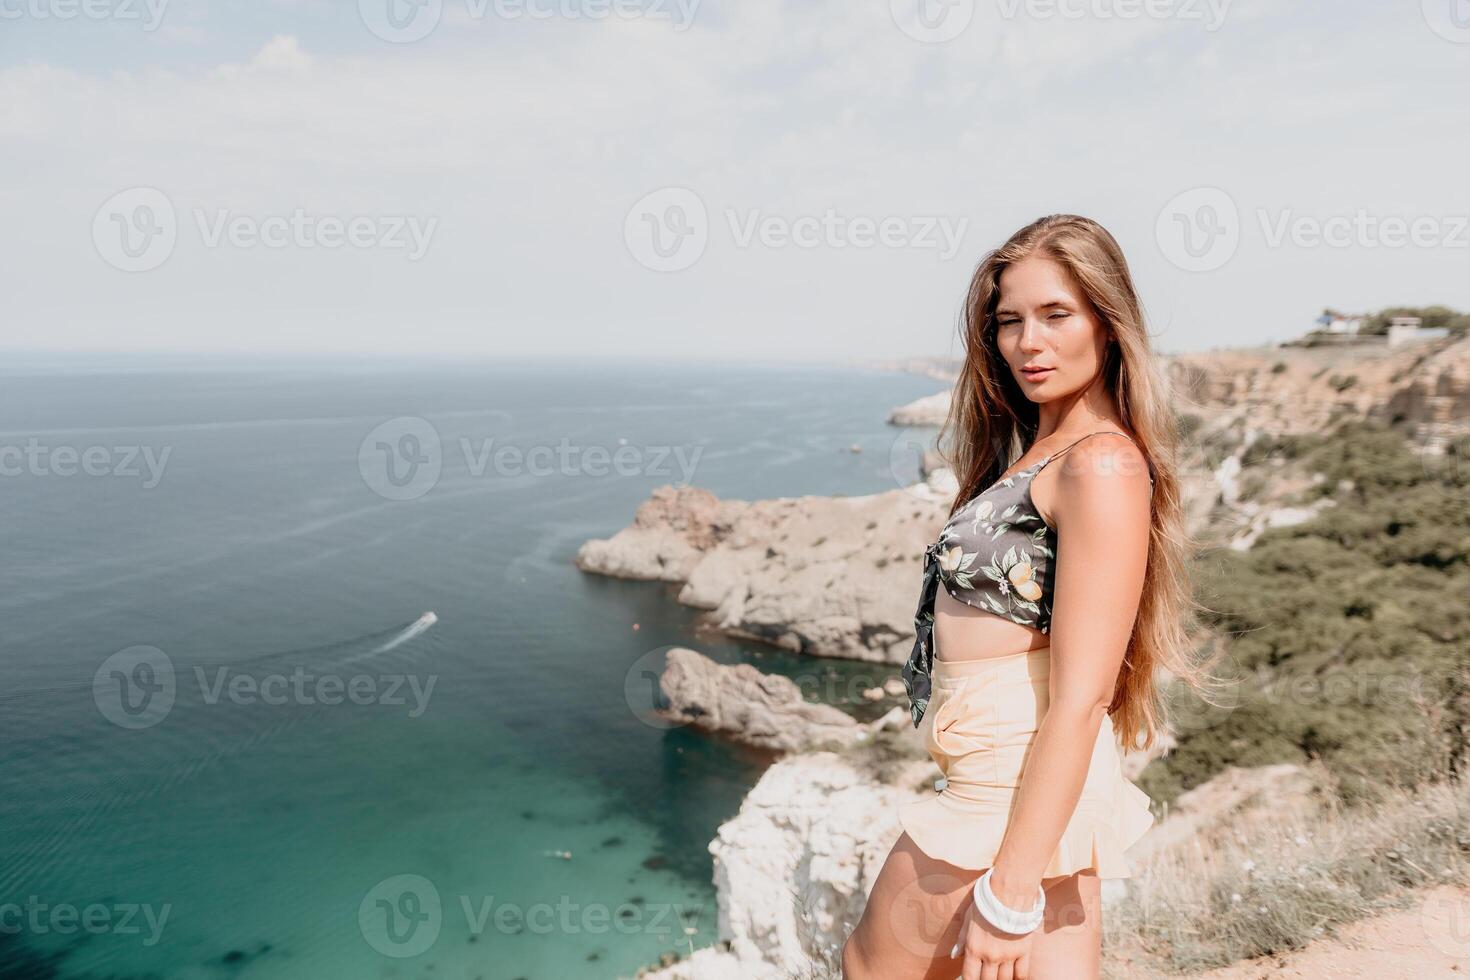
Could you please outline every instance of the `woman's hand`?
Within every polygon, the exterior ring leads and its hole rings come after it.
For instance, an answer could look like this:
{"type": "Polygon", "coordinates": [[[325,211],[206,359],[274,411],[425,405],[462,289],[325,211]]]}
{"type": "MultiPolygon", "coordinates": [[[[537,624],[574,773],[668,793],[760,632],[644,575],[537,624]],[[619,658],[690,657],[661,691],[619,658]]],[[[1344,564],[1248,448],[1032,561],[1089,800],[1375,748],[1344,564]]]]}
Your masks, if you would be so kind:
{"type": "Polygon", "coordinates": [[[963,955],[962,980],[1029,980],[1032,933],[1016,935],[999,930],[985,919],[972,900],[967,903],[967,911],[953,955],[963,955]]]}

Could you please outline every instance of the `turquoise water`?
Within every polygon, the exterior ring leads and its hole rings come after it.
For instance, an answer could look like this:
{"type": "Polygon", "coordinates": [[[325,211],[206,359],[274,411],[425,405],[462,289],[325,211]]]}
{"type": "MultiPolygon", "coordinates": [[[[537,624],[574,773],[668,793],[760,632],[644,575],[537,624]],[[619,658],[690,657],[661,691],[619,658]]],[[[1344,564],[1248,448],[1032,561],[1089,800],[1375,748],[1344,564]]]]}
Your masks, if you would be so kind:
{"type": "MultiPolygon", "coordinates": [[[[654,487],[684,478],[673,449],[694,461],[693,482],[726,497],[875,493],[895,486],[887,411],[937,388],[924,378],[855,370],[714,365],[296,363],[38,357],[11,363],[0,385],[0,487],[5,488],[0,649],[0,978],[553,978],[626,976],[664,951],[712,942],[717,924],[708,843],[766,764],[757,754],[648,720],[647,672],[671,643],[786,673],[812,668],[776,651],[697,636],[669,587],[584,576],[571,562],[581,542],[620,530],[654,487]],[[569,446],[583,455],[569,465],[480,464],[505,445],[524,451],[569,446]],[[624,473],[606,472],[589,454],[624,450],[624,473]],[[419,427],[422,418],[441,443],[427,450],[419,427]]],[[[821,668],[838,682],[859,667],[833,663],[821,668]]]]}

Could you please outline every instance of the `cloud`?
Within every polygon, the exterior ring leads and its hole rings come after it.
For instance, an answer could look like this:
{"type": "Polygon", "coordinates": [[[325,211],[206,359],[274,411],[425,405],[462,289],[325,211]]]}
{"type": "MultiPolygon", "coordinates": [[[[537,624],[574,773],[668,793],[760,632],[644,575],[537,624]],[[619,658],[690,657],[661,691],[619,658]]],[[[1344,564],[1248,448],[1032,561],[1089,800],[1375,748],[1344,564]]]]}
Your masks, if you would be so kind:
{"type": "Polygon", "coordinates": [[[251,67],[275,71],[286,70],[304,70],[311,66],[312,60],[302,49],[297,38],[289,35],[277,35],[261,48],[251,61],[251,67]]]}
{"type": "MultiPolygon", "coordinates": [[[[574,343],[677,351],[722,343],[800,352],[945,350],[968,271],[984,250],[1039,213],[1074,209],[1104,219],[1159,296],[1197,297],[1203,313],[1179,303],[1161,312],[1201,333],[1257,323],[1268,298],[1242,289],[1236,271],[1274,257],[1245,255],[1213,278],[1184,279],[1160,259],[1151,234],[1158,209],[1177,192],[1199,184],[1221,184],[1244,205],[1293,201],[1304,209],[1454,200],[1459,180],[1439,144],[1461,110],[1436,99],[1439,74],[1462,52],[1399,13],[1339,22],[1313,55],[1310,83],[1280,68],[1322,29],[1295,6],[1237,2],[1217,32],[1170,20],[1004,18],[988,3],[955,41],[929,45],[903,33],[882,2],[744,0],[700,7],[687,32],[657,20],[449,21],[421,44],[385,45],[349,19],[356,45],[300,32],[265,33],[243,46],[217,13],[208,34],[239,49],[216,67],[172,66],[162,45],[146,67],[104,74],[31,63],[0,68],[0,194],[11,230],[0,256],[18,284],[11,311],[38,331],[119,329],[132,340],[170,336],[199,342],[270,336],[259,323],[325,344],[392,346],[410,321],[413,342],[492,346],[539,342],[555,328],[574,343]],[[313,214],[411,214],[440,219],[432,250],[411,270],[380,254],[197,251],[183,228],[178,252],[163,268],[128,281],[98,262],[85,233],[100,202],[134,185],[160,188],[186,217],[195,208],[268,217],[300,208],[313,214]],[[970,221],[960,257],[944,264],[922,251],[735,246],[726,215],[798,219],[833,211],[845,216],[939,215],[970,221]],[[667,186],[693,188],[711,213],[710,248],[688,272],[658,276],[636,264],[622,239],[629,206],[667,186]],[[1351,105],[1374,107],[1373,140],[1419,162],[1410,192],[1369,158],[1330,153],[1356,144],[1339,117],[1351,105]],[[1432,104],[1444,127],[1424,128],[1432,104]]],[[[1284,310],[1367,303],[1328,297],[1305,265],[1273,304],[1284,310]]],[[[1325,277],[1350,257],[1315,254],[1325,277]]],[[[1414,273],[1432,275],[1437,255],[1414,273]]]]}

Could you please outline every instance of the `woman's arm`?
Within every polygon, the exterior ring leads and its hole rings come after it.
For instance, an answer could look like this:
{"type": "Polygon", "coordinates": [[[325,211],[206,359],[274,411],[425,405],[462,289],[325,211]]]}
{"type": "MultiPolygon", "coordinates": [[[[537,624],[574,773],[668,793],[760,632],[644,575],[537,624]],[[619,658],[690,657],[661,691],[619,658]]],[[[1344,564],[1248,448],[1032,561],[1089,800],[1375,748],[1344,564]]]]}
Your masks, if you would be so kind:
{"type": "Polygon", "coordinates": [[[1034,741],[1017,796],[1017,802],[992,871],[992,891],[1001,902],[1015,909],[1030,908],[1035,902],[1042,875],[1081,796],[1095,744],[1132,633],[1145,576],[1150,532],[1151,487],[1142,451],[1121,437],[1109,441],[1093,438],[1065,455],[1057,482],[1053,521],[1058,536],[1051,638],[1050,702],[1034,741]]]}

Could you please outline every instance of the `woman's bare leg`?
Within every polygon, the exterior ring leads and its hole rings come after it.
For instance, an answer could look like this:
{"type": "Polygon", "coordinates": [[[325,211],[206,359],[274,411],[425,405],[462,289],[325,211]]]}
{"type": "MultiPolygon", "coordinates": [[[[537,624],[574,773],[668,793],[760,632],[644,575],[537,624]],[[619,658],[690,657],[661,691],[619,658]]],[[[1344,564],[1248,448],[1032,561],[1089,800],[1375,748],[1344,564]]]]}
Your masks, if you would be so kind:
{"type": "Polygon", "coordinates": [[[1046,897],[1045,919],[1042,926],[1036,931],[1031,954],[1031,980],[1099,980],[1101,969],[1102,929],[1101,880],[1094,870],[1086,870],[1069,876],[1042,880],[1046,897]]]}
{"type": "Polygon", "coordinates": [[[903,832],[888,855],[871,892],[861,920],[843,946],[843,980],[956,980],[962,961],[948,957],[957,940],[971,886],[981,872],[963,869],[929,857],[903,832]]]}
{"type": "MultiPolygon", "coordinates": [[[[843,946],[842,963],[844,980],[956,980],[963,960],[949,958],[971,899],[971,887],[983,870],[964,869],[929,857],[904,832],[892,848],[870,894],[862,918],[843,946]]],[[[1032,980],[1098,980],[1101,961],[1101,886],[1095,872],[1087,871],[1070,876],[1047,879],[1042,882],[1047,897],[1044,923],[1035,933],[1030,960],[1032,980]]]]}

